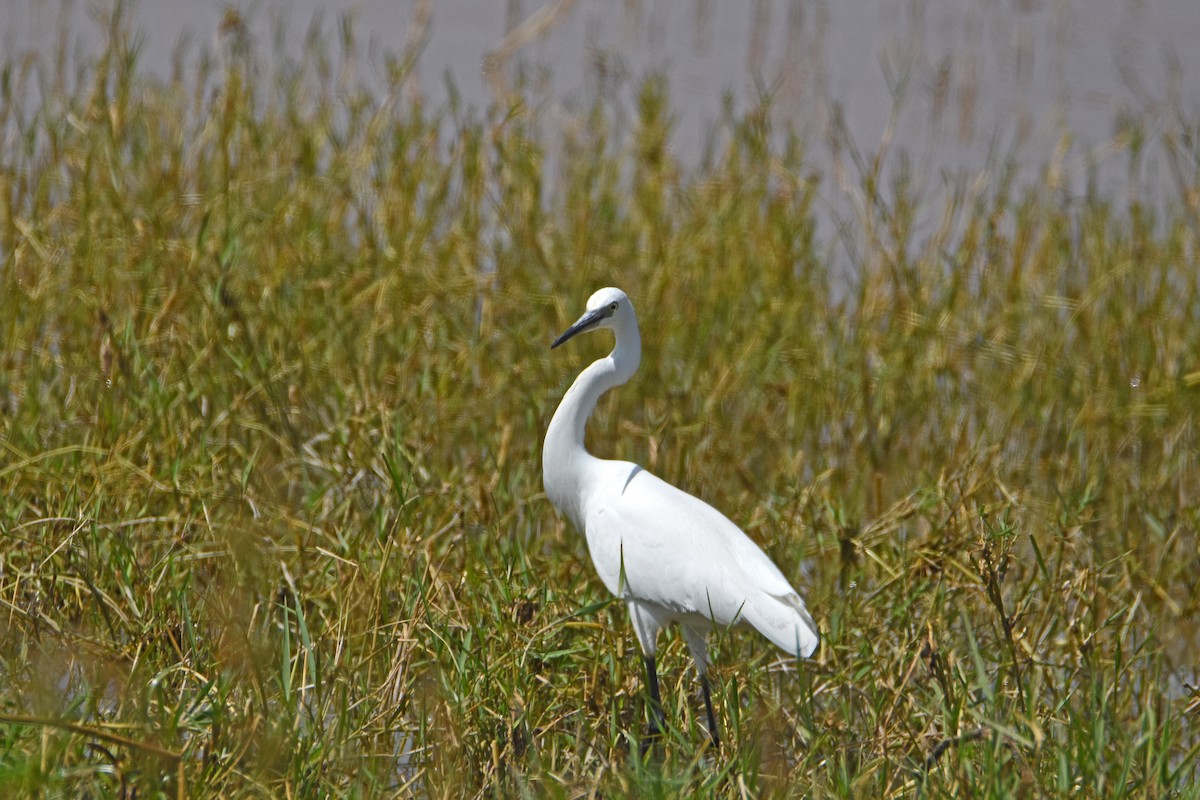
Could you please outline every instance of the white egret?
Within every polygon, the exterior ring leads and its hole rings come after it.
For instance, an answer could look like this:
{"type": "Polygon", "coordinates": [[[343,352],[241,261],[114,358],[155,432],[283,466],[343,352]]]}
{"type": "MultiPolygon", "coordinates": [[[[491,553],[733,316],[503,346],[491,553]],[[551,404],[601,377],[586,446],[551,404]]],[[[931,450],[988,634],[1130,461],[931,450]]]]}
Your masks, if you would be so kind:
{"type": "Polygon", "coordinates": [[[651,709],[647,743],[662,734],[663,715],[655,662],[657,635],[664,624],[680,622],[701,683],[712,744],[720,746],[707,676],[706,634],[717,627],[750,625],[783,650],[797,657],[809,657],[818,646],[818,630],[802,599],[773,562],[746,534],[716,509],[629,462],[599,459],[587,452],[584,442],[585,426],[601,395],[631,379],[640,364],[641,342],[635,313],[627,294],[616,288],[602,288],[589,298],[584,315],[552,343],[552,349],[583,332],[607,328],[615,333],[613,352],[586,367],[565,394],[548,427],[543,448],[544,488],[553,505],[584,533],[595,568],[608,590],[625,601],[644,657],[651,709]]]}

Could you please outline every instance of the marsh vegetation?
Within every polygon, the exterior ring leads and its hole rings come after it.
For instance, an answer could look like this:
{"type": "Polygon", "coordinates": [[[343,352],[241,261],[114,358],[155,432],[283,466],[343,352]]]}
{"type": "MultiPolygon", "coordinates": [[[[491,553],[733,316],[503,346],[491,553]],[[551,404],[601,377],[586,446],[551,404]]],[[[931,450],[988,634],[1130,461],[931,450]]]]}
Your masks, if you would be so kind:
{"type": "Polygon", "coordinates": [[[553,149],[520,100],[486,113],[423,105],[403,92],[404,59],[385,65],[396,90],[378,95],[340,81],[338,57],[315,49],[300,69],[262,76],[235,59],[164,84],[140,73],[136,47],[117,26],[102,58],[68,74],[51,59],[0,64],[0,767],[4,796],[432,796],[445,797],[892,796],[1198,797],[1197,576],[1200,572],[1196,410],[1200,405],[1200,123],[1167,142],[1175,183],[1154,199],[1064,193],[1052,158],[1030,185],[1016,185],[1002,164],[960,191],[918,197],[904,173],[864,154],[853,177],[859,213],[835,257],[816,233],[816,183],[801,142],[774,123],[768,104],[727,121],[711,159],[685,166],[671,155],[671,87],[647,80],[629,137],[613,137],[602,106],[553,149]],[[596,287],[623,287],[642,314],[645,360],[636,379],[602,405],[590,428],[594,452],[635,461],[720,508],[758,541],[802,592],[824,635],[816,657],[797,665],[754,636],[718,637],[713,684],[726,742],[720,754],[702,751],[704,717],[682,640],[672,636],[658,657],[669,725],[660,762],[640,763],[640,659],[626,620],[592,573],[583,539],[555,515],[541,491],[540,442],[556,402],[581,365],[608,346],[598,335],[553,360],[547,346],[596,287]]]}

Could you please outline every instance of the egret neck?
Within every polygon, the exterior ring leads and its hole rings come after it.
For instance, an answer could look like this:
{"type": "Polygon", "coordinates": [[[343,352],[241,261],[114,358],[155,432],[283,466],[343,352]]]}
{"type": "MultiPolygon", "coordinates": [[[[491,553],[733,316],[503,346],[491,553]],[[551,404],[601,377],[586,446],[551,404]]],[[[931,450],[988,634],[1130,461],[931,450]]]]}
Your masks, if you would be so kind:
{"type": "Polygon", "coordinates": [[[585,432],[587,422],[595,408],[598,400],[604,393],[627,382],[637,372],[641,355],[640,335],[636,319],[628,314],[615,329],[615,346],[609,355],[594,362],[581,372],[563,398],[549,424],[543,446],[544,486],[551,503],[568,517],[578,530],[584,530],[583,522],[585,475],[598,466],[598,460],[586,451],[585,432]]]}

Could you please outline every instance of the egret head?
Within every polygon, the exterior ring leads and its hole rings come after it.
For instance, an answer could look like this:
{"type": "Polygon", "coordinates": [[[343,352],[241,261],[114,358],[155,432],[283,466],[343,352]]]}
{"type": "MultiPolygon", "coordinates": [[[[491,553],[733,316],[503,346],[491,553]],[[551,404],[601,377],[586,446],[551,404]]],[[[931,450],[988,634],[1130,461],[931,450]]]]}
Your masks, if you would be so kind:
{"type": "Polygon", "coordinates": [[[552,343],[551,348],[555,348],[580,333],[604,328],[616,330],[625,327],[631,322],[636,326],[635,316],[630,300],[624,292],[617,288],[609,287],[598,290],[587,301],[587,311],[552,343]]]}

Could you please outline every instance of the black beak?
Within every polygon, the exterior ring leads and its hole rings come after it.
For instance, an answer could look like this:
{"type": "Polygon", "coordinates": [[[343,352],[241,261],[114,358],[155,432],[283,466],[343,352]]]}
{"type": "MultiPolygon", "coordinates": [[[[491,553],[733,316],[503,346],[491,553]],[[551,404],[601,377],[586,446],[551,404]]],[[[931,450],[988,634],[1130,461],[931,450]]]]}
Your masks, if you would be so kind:
{"type": "Polygon", "coordinates": [[[554,341],[551,346],[552,350],[578,334],[589,330],[612,313],[610,307],[605,306],[586,313],[554,341]]]}

